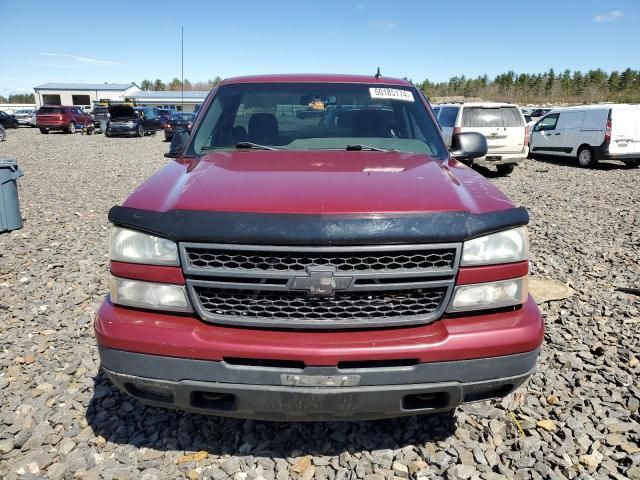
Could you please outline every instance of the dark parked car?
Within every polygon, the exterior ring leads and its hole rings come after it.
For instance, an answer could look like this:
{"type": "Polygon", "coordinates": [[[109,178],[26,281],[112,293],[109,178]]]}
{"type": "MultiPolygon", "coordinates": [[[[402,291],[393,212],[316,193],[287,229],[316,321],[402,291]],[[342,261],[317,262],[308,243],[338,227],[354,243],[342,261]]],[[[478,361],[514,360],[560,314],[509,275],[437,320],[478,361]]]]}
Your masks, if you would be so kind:
{"type": "Polygon", "coordinates": [[[109,107],[105,105],[98,105],[100,106],[95,106],[92,112],[93,121],[97,128],[102,125],[106,125],[110,120],[109,107]]]}
{"type": "Polygon", "coordinates": [[[5,128],[17,128],[19,127],[19,123],[15,116],[13,115],[7,114],[6,112],[0,111],[0,125],[1,125],[5,128]]]}
{"type": "Polygon", "coordinates": [[[175,133],[182,130],[190,130],[195,118],[195,114],[191,113],[176,113],[170,117],[168,121],[164,125],[164,129],[165,139],[169,142],[173,137],[175,133]]]}
{"type": "Polygon", "coordinates": [[[164,128],[166,124],[173,115],[181,113],[174,109],[166,109],[158,108],[158,114],[160,118],[161,124],[161,126],[164,130],[164,128]]]}
{"type": "Polygon", "coordinates": [[[48,134],[52,130],[61,130],[67,133],[74,133],[83,127],[90,125],[92,122],[92,117],[83,111],[81,107],[77,106],[43,106],[37,111],[36,118],[36,125],[42,134],[48,134]]]}
{"type": "Polygon", "coordinates": [[[130,105],[113,105],[109,107],[110,121],[105,132],[106,136],[136,136],[141,137],[147,134],[156,132],[161,129],[159,116],[156,109],[147,107],[135,108],[130,105]]]}

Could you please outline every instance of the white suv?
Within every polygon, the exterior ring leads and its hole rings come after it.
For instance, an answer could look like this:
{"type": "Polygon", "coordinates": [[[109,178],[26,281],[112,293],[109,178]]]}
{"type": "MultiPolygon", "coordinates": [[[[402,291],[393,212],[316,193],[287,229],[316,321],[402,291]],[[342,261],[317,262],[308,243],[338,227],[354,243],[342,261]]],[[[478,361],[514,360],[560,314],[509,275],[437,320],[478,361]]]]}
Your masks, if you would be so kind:
{"type": "Polygon", "coordinates": [[[435,105],[433,109],[440,124],[443,135],[450,148],[452,135],[461,132],[480,132],[486,137],[488,145],[488,151],[487,156],[473,160],[475,164],[486,166],[495,165],[500,174],[508,174],[512,172],[516,164],[525,160],[529,154],[528,143],[528,134],[523,114],[517,105],[505,103],[484,103],[443,104],[435,105]]]}

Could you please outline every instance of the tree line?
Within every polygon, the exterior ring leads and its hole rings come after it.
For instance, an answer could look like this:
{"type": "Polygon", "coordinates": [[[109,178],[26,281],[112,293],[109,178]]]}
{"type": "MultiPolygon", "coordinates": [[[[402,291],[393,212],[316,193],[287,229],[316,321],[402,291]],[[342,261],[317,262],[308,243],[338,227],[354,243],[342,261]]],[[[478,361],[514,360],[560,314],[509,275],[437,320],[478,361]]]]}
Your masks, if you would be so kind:
{"type": "MultiPolygon", "coordinates": [[[[140,82],[139,87],[143,90],[168,91],[180,91],[182,87],[182,81],[175,77],[172,80],[166,83],[159,79],[153,81],[145,79],[140,82]]],[[[219,75],[214,78],[204,81],[192,82],[185,78],[184,81],[184,90],[187,91],[199,90],[204,91],[208,90],[220,83],[222,79],[219,75]]]]}
{"type": "Polygon", "coordinates": [[[427,79],[415,84],[430,97],[448,97],[453,96],[474,97],[492,101],[506,101],[527,104],[553,103],[557,102],[576,103],[616,102],[623,103],[640,103],[640,70],[627,69],[621,72],[615,71],[607,73],[600,69],[590,70],[584,73],[578,70],[574,71],[567,69],[558,74],[553,69],[541,74],[517,73],[511,70],[492,79],[485,75],[470,79],[464,76],[455,76],[444,82],[432,82],[427,79]]]}
{"type": "Polygon", "coordinates": [[[35,103],[35,97],[33,92],[28,94],[12,94],[7,97],[0,95],[0,103],[27,104],[31,104],[35,103]]]}
{"type": "MultiPolygon", "coordinates": [[[[606,72],[601,69],[590,70],[586,72],[566,70],[558,74],[552,68],[547,72],[538,74],[518,73],[510,70],[491,79],[486,74],[475,78],[470,78],[463,75],[451,77],[448,81],[434,82],[427,79],[414,84],[430,97],[457,97],[478,98],[491,101],[506,101],[524,104],[535,104],[560,102],[573,103],[592,103],[601,102],[640,103],[640,70],[627,69],[623,71],[606,72]]],[[[182,86],[180,79],[174,78],[167,82],[158,79],[152,80],[144,79],[138,86],[143,90],[159,90],[180,91],[182,86]]],[[[222,78],[217,76],[211,80],[194,82],[184,79],[184,90],[208,90],[220,83],[222,78]]],[[[34,93],[28,94],[13,94],[6,97],[0,95],[0,103],[35,103],[34,93]]]]}

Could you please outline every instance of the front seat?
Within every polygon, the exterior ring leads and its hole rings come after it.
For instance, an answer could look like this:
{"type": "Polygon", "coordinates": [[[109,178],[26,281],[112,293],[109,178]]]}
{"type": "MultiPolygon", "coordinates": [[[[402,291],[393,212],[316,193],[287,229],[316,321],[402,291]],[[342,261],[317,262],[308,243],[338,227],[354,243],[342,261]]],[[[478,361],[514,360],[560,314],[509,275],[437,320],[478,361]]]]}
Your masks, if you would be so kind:
{"type": "Polygon", "coordinates": [[[352,129],[354,137],[390,137],[391,135],[389,126],[382,111],[377,110],[360,110],[354,115],[352,129]]]}
{"type": "Polygon", "coordinates": [[[279,129],[277,120],[274,114],[267,113],[255,113],[250,117],[248,125],[248,140],[254,143],[266,145],[274,145],[278,143],[279,137],[279,129]]]}

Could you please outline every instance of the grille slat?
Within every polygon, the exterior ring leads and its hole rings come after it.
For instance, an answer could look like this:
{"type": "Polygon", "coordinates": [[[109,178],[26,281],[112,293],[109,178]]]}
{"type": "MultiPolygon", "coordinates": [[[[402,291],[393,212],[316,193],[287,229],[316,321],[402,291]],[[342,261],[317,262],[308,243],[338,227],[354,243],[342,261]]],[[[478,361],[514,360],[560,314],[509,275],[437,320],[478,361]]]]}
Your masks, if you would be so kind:
{"type": "Polygon", "coordinates": [[[188,243],[180,245],[182,263],[189,290],[197,311],[204,320],[223,324],[288,328],[363,328],[426,323],[437,319],[445,309],[452,291],[459,260],[460,244],[371,246],[327,247],[286,247],[188,243]],[[318,281],[335,282],[328,290],[318,288],[318,281]]]}
{"type": "Polygon", "coordinates": [[[321,266],[333,267],[339,272],[356,272],[389,270],[393,271],[418,269],[425,270],[452,269],[454,263],[456,252],[455,248],[441,249],[433,251],[412,251],[390,252],[386,251],[372,252],[362,252],[358,255],[352,253],[323,253],[292,251],[264,251],[236,250],[232,251],[212,248],[189,248],[186,253],[189,266],[195,269],[230,269],[287,272],[304,272],[308,267],[321,266]]]}
{"type": "Polygon", "coordinates": [[[386,318],[406,317],[420,315],[429,315],[438,309],[446,293],[446,288],[408,290],[397,292],[341,292],[330,298],[309,298],[303,293],[245,290],[230,290],[201,287],[195,287],[201,306],[213,315],[276,319],[287,318],[293,320],[311,320],[360,319],[364,321],[371,316],[386,318]]]}

